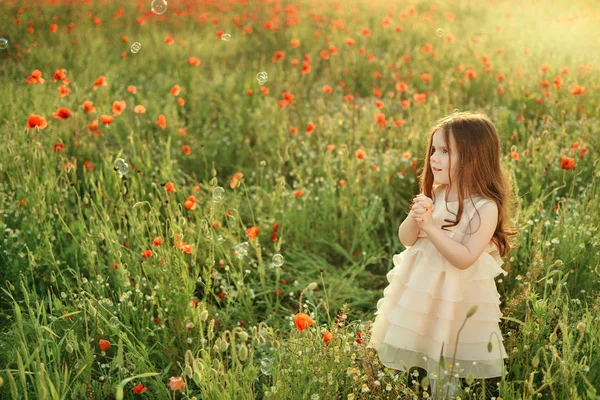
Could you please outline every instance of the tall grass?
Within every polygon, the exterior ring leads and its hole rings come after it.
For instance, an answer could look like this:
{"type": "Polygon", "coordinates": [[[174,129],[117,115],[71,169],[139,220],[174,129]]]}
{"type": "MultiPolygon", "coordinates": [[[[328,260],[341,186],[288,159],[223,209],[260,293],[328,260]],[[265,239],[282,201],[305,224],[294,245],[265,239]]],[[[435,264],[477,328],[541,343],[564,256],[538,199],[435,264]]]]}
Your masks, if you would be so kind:
{"type": "MultiPolygon", "coordinates": [[[[406,373],[382,368],[376,353],[366,348],[376,302],[382,295],[392,256],[404,250],[397,238],[398,225],[405,219],[422,169],[428,129],[434,121],[455,109],[483,111],[493,120],[501,136],[505,167],[513,175],[519,195],[518,244],[504,259],[508,278],[496,280],[502,301],[504,346],[511,356],[499,384],[502,399],[598,398],[600,378],[598,320],[599,295],[598,88],[598,16],[594,1],[524,4],[516,2],[343,2],[298,2],[231,4],[170,0],[163,16],[149,14],[151,2],[4,2],[2,34],[10,41],[7,49],[0,51],[0,220],[3,237],[0,243],[0,399],[82,399],[411,398],[415,393],[405,385],[406,373]],[[308,329],[297,330],[293,317],[301,311],[316,321],[308,329]],[[26,129],[29,114],[44,116],[47,128],[26,129]],[[121,177],[112,166],[117,157],[129,163],[129,172],[121,177]],[[35,69],[42,71],[43,84],[25,83],[35,69]],[[55,71],[64,68],[70,84],[53,80],[55,71]],[[124,100],[127,104],[121,115],[114,115],[112,102],[124,100]],[[63,106],[72,112],[64,121],[51,115],[63,106]],[[82,109],[85,100],[93,101],[95,114],[82,109]],[[114,122],[104,126],[99,116],[113,114],[114,122]],[[269,74],[265,85],[256,82],[258,72],[269,74]],[[155,123],[162,113],[168,123],[165,130],[155,123]],[[276,253],[285,257],[282,267],[272,263],[276,253]],[[376,125],[378,112],[386,116],[385,126],[376,125]],[[129,51],[134,41],[142,43],[139,53],[129,51]],[[215,198],[215,188],[224,188],[224,199],[215,198]],[[202,60],[200,66],[189,65],[189,56],[202,60]],[[108,85],[92,88],[101,75],[108,85]],[[57,98],[61,84],[71,93],[57,98]],[[220,40],[219,33],[231,33],[231,41],[220,40]],[[146,113],[134,113],[135,105],[144,105],[146,113]],[[552,85],[558,75],[563,81],[560,89],[552,85]],[[170,94],[175,84],[182,88],[178,96],[170,94]],[[405,82],[409,89],[400,92],[396,83],[405,82]],[[416,102],[416,94],[427,94],[425,102],[416,102]],[[311,66],[309,73],[302,73],[303,60],[311,66]],[[239,186],[231,177],[241,171],[239,186]],[[111,342],[103,352],[100,340],[111,342]]],[[[489,398],[489,380],[474,381],[467,366],[450,365],[440,356],[439,386],[457,375],[470,383],[456,393],[463,398],[489,398]]],[[[498,338],[490,338],[490,351],[498,351],[498,338]]]]}

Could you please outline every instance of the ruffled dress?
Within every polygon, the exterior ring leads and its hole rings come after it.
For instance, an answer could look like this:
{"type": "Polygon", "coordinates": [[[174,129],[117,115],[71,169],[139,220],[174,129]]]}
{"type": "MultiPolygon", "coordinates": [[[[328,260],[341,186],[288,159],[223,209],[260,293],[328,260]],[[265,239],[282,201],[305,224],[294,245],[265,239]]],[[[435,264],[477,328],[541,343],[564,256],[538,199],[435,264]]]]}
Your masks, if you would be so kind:
{"type": "MultiPolygon", "coordinates": [[[[370,341],[366,347],[376,349],[381,363],[389,368],[408,372],[407,368],[418,367],[425,369],[429,376],[438,371],[443,378],[444,372],[438,365],[443,342],[446,370],[453,359],[457,334],[463,323],[469,308],[478,304],[478,309],[466,322],[460,334],[455,359],[455,373],[464,378],[470,373],[477,379],[501,376],[504,361],[508,356],[505,350],[499,324],[502,314],[499,309],[500,299],[494,278],[500,274],[508,275],[501,267],[504,262],[500,256],[496,244],[491,241],[474,264],[464,270],[454,267],[437,249],[421,229],[415,244],[399,254],[393,256],[394,268],[387,273],[388,286],[383,291],[384,297],[378,301],[370,341]],[[488,353],[488,344],[491,340],[493,350],[488,353]]],[[[469,222],[480,207],[491,200],[476,195],[464,201],[463,217],[457,226],[448,228],[447,235],[460,243],[468,229],[469,222]]],[[[444,219],[454,220],[458,210],[458,201],[445,203],[444,185],[434,188],[435,208],[431,218],[438,227],[448,224],[444,219]]]]}

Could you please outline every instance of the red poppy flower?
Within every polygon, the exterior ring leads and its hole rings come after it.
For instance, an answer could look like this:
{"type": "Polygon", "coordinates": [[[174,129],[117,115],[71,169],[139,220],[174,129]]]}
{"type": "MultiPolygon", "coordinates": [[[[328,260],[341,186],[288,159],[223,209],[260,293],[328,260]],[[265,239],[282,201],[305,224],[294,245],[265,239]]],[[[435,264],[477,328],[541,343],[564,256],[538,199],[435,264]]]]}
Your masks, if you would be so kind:
{"type": "Polygon", "coordinates": [[[104,76],[100,76],[94,83],[93,88],[95,90],[100,86],[106,86],[107,84],[106,80],[104,76]]]}
{"type": "Polygon", "coordinates": [[[112,123],[114,121],[114,117],[109,115],[101,115],[100,118],[102,122],[104,125],[108,125],[112,123]]]}
{"type": "Polygon", "coordinates": [[[163,130],[166,128],[166,120],[164,115],[162,114],[160,114],[158,118],[155,122],[155,124],[159,125],[163,130]]]}
{"type": "Polygon", "coordinates": [[[28,118],[27,125],[27,129],[32,129],[36,127],[40,128],[38,129],[43,129],[47,127],[47,122],[45,118],[39,115],[31,114],[30,114],[28,118]]]}
{"type": "Polygon", "coordinates": [[[84,101],[83,106],[84,110],[88,113],[97,111],[95,110],[97,109],[93,106],[93,102],[88,100],[86,100],[87,101],[84,101]]]}
{"type": "Polygon", "coordinates": [[[26,82],[32,84],[44,84],[45,80],[41,78],[42,72],[37,69],[35,69],[30,76],[26,78],[26,82]]]}
{"type": "Polygon", "coordinates": [[[569,170],[574,168],[575,166],[575,161],[573,158],[569,157],[564,157],[564,155],[561,159],[561,168],[565,170],[569,170]]]}
{"type": "Polygon", "coordinates": [[[174,391],[176,391],[184,387],[185,385],[185,383],[182,377],[171,377],[168,384],[170,389],[174,391]]]}
{"type": "Polygon", "coordinates": [[[189,57],[188,60],[188,64],[195,67],[199,66],[201,64],[201,60],[195,57],[189,57]]]}
{"type": "Polygon", "coordinates": [[[126,108],[126,102],[121,100],[122,101],[114,101],[112,107],[112,111],[114,116],[116,116],[121,115],[122,111],[126,108]]]}
{"type": "Polygon", "coordinates": [[[64,120],[69,118],[71,113],[72,112],[68,109],[63,107],[61,108],[60,108],[55,112],[53,112],[53,117],[55,118],[64,120]]]}
{"type": "Polygon", "coordinates": [[[99,344],[101,351],[106,351],[111,345],[112,344],[108,341],[103,339],[100,339],[99,342],[99,344]]]}
{"type": "Polygon", "coordinates": [[[142,383],[139,383],[138,385],[132,388],[132,390],[134,393],[139,394],[146,392],[148,389],[147,387],[144,387],[142,383]]]}
{"type": "Polygon", "coordinates": [[[247,228],[246,231],[249,239],[252,240],[253,240],[258,236],[259,232],[259,227],[255,226],[254,226],[247,228]]]}
{"type": "Polygon", "coordinates": [[[311,317],[304,313],[297,313],[294,317],[294,321],[298,330],[301,331],[305,329],[310,327],[316,321],[311,318],[311,317]]]}

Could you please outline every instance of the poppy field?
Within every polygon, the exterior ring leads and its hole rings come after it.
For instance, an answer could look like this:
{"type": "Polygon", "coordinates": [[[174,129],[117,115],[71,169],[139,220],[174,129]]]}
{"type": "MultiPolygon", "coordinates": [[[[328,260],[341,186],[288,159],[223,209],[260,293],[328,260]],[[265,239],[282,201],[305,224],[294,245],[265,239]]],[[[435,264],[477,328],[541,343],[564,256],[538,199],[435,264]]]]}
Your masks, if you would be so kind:
{"type": "MultiPolygon", "coordinates": [[[[435,121],[458,110],[483,112],[494,122],[501,139],[504,167],[512,175],[518,208],[512,224],[519,233],[516,245],[503,259],[508,276],[496,278],[503,317],[500,325],[508,358],[504,376],[491,383],[469,377],[470,366],[452,366],[452,360],[441,360],[440,373],[446,381],[460,376],[469,382],[455,394],[462,399],[490,399],[490,384],[497,385],[501,399],[588,399],[600,397],[600,247],[599,164],[600,10],[594,0],[543,2],[460,0],[451,1],[171,0],[38,0],[4,0],[0,24],[0,399],[406,399],[431,397],[426,379],[409,388],[406,373],[385,368],[367,345],[378,298],[382,298],[393,256],[404,250],[397,233],[417,192],[427,150],[427,134],[435,121]]],[[[488,351],[498,351],[496,340],[491,340],[488,351]]]]}

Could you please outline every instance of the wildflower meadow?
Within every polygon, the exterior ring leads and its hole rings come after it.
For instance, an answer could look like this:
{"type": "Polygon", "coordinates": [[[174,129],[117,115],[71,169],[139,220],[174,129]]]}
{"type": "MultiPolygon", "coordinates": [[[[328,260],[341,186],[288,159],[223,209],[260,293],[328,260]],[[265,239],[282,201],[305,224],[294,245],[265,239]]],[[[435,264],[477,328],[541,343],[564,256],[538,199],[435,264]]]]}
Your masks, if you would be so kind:
{"type": "MultiPolygon", "coordinates": [[[[404,250],[397,230],[408,214],[425,163],[428,131],[436,120],[459,110],[486,113],[495,124],[501,139],[504,167],[510,174],[518,206],[512,222],[519,233],[515,247],[502,258],[508,275],[496,278],[503,316],[500,325],[508,358],[494,397],[489,382],[470,377],[471,365],[452,365],[452,359],[440,359],[440,388],[459,377],[467,379],[454,396],[461,399],[591,399],[600,398],[600,246],[599,160],[600,8],[597,1],[261,0],[2,0],[0,8],[0,398],[25,400],[104,399],[408,399],[433,397],[428,378],[407,386],[408,373],[384,368],[373,349],[366,349],[378,299],[382,298],[393,256],[404,250]]],[[[492,339],[487,350],[499,351],[497,339],[492,339]]]]}

